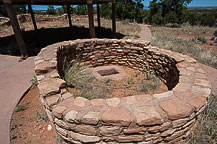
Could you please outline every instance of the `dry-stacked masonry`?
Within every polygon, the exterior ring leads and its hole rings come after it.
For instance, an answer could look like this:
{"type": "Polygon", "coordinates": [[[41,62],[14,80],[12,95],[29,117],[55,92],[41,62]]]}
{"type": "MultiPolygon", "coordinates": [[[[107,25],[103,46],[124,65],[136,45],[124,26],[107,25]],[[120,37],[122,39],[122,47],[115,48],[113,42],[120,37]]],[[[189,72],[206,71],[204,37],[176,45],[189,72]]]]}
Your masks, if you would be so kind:
{"type": "Polygon", "coordinates": [[[63,42],[48,46],[42,50],[35,59],[35,73],[39,82],[38,87],[40,91],[40,97],[49,118],[53,123],[58,134],[63,138],[73,143],[139,143],[143,144],[152,143],[173,143],[186,137],[191,129],[199,119],[200,114],[206,106],[207,99],[211,93],[210,84],[207,79],[206,75],[195,60],[188,56],[150,46],[148,42],[144,41],[107,39],[89,39],[85,40],[79,40],[63,42]],[[67,63],[75,59],[80,59],[84,65],[88,65],[94,67],[108,65],[124,65],[142,71],[149,67],[154,71],[157,75],[168,87],[169,91],[160,94],[148,95],[135,95],[122,98],[98,99],[89,100],[81,97],[74,98],[65,88],[65,82],[62,78],[64,69],[67,68],[67,63]]]}

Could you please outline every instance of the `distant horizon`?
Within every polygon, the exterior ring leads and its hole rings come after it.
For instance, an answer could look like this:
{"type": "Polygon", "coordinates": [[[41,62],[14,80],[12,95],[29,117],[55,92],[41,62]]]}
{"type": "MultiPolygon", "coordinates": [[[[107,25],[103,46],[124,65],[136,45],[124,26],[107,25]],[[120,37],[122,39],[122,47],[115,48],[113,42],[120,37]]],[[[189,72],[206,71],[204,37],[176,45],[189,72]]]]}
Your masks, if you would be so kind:
{"type": "MultiPolygon", "coordinates": [[[[217,0],[205,0],[207,1],[201,0],[192,0],[190,4],[188,4],[187,8],[191,9],[192,8],[217,8],[217,0]]],[[[40,11],[46,11],[48,7],[48,5],[32,5],[33,10],[40,11]]],[[[150,3],[150,1],[153,1],[151,0],[144,0],[143,5],[144,3],[144,8],[142,9],[149,9],[148,7],[150,3]]],[[[60,6],[54,6],[55,9],[58,8],[62,7],[60,6]]],[[[27,8],[28,10],[28,7],[27,8]]]]}
{"type": "MultiPolygon", "coordinates": [[[[205,8],[203,9],[210,8],[216,8],[217,10],[217,6],[213,6],[205,5],[206,6],[202,5],[197,5],[193,6],[187,6],[188,9],[192,9],[205,8]]],[[[32,7],[34,11],[46,11],[48,6],[46,5],[33,5],[32,7]]],[[[143,8],[144,10],[148,10],[149,9],[148,6],[144,6],[143,8]]],[[[55,9],[62,7],[60,6],[54,6],[55,9]]],[[[28,10],[28,7],[27,8],[28,10]]]]}

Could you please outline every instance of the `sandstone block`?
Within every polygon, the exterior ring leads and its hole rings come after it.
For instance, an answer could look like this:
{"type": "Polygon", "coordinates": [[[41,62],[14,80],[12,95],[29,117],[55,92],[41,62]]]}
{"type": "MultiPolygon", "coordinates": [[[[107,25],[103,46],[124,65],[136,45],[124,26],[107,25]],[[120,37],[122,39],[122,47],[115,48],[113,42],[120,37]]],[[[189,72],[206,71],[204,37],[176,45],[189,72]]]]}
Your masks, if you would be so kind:
{"type": "Polygon", "coordinates": [[[91,99],[91,104],[94,106],[103,106],[105,104],[105,100],[103,99],[93,99],[92,101],[91,99]]]}
{"type": "Polygon", "coordinates": [[[201,96],[197,96],[189,100],[187,100],[187,104],[188,103],[194,107],[197,112],[201,107],[202,107],[207,104],[206,103],[206,101],[207,103],[206,98],[207,97],[201,96]]]}
{"type": "Polygon", "coordinates": [[[120,103],[120,99],[118,98],[108,98],[110,99],[106,99],[106,103],[110,106],[113,107],[117,107],[120,103]]]}
{"type": "Polygon", "coordinates": [[[86,103],[87,100],[88,102],[88,100],[82,97],[76,97],[74,101],[74,105],[81,107],[84,107],[86,103]]]}
{"type": "Polygon", "coordinates": [[[66,113],[65,117],[66,121],[73,123],[76,119],[76,116],[78,112],[74,110],[69,111],[68,113],[66,113]]]}
{"type": "Polygon", "coordinates": [[[97,124],[100,118],[100,113],[98,112],[89,112],[81,118],[81,122],[83,123],[90,124],[97,124]]]}
{"type": "Polygon", "coordinates": [[[62,118],[63,114],[63,113],[66,109],[66,106],[55,106],[52,111],[54,115],[58,118],[62,118]]]}
{"type": "Polygon", "coordinates": [[[84,135],[70,131],[68,134],[72,139],[85,143],[95,143],[100,141],[100,138],[97,136],[90,136],[84,135]]]}
{"type": "Polygon", "coordinates": [[[144,134],[146,132],[146,128],[140,127],[136,128],[131,128],[125,129],[123,130],[124,134],[144,134]]]}
{"type": "Polygon", "coordinates": [[[58,104],[60,97],[60,95],[53,95],[51,96],[45,98],[45,99],[48,106],[50,107],[54,105],[58,104]]]}
{"type": "Polygon", "coordinates": [[[160,126],[154,126],[148,129],[149,132],[155,133],[160,131],[164,131],[170,128],[171,124],[170,122],[165,122],[167,123],[164,123],[160,126]]]}
{"type": "Polygon", "coordinates": [[[163,100],[158,102],[160,106],[167,114],[169,119],[176,119],[183,118],[187,117],[191,115],[193,111],[193,108],[187,105],[181,101],[179,100],[174,99],[171,99],[167,100],[163,100]]]}
{"type": "Polygon", "coordinates": [[[92,136],[96,135],[97,131],[95,130],[97,129],[92,126],[86,125],[79,125],[74,128],[76,129],[73,129],[74,131],[82,134],[89,135],[94,135],[92,136]]]}
{"type": "Polygon", "coordinates": [[[112,136],[119,135],[122,129],[120,127],[116,126],[103,126],[99,128],[100,132],[101,135],[106,136],[112,136]]]}
{"type": "Polygon", "coordinates": [[[56,83],[51,80],[45,80],[47,81],[40,82],[38,85],[38,87],[43,96],[46,96],[51,94],[55,94],[59,92],[59,88],[56,83]]]}
{"type": "Polygon", "coordinates": [[[128,126],[130,124],[131,120],[131,113],[127,110],[123,108],[110,108],[110,109],[103,113],[102,118],[103,122],[107,123],[105,124],[119,125],[124,126],[128,126]]]}
{"type": "Polygon", "coordinates": [[[154,107],[155,106],[140,106],[142,107],[137,107],[133,108],[134,114],[136,118],[137,124],[140,125],[149,125],[162,124],[163,122],[163,120],[160,115],[156,110],[154,107]]]}
{"type": "Polygon", "coordinates": [[[128,136],[118,136],[117,141],[122,143],[131,142],[139,142],[143,140],[143,135],[132,135],[128,136]]]}
{"type": "Polygon", "coordinates": [[[167,92],[166,92],[158,94],[155,94],[152,96],[158,99],[169,97],[170,97],[174,96],[173,91],[169,91],[167,92]]]}
{"type": "Polygon", "coordinates": [[[137,95],[135,96],[130,96],[122,98],[122,100],[128,104],[141,104],[146,103],[154,99],[153,98],[151,95],[137,95]]]}

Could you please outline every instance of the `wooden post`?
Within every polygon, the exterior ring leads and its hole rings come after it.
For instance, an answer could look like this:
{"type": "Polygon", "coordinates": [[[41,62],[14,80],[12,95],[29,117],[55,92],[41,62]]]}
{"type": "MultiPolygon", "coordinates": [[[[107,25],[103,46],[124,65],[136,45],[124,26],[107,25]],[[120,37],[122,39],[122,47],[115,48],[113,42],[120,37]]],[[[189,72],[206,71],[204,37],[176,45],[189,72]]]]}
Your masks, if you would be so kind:
{"type": "Polygon", "coordinates": [[[70,2],[71,1],[67,0],[66,6],[67,8],[67,12],[69,23],[70,28],[72,28],[72,24],[70,12],[70,2]]]}
{"type": "Polygon", "coordinates": [[[92,0],[87,0],[88,12],[89,26],[90,36],[91,38],[95,38],[95,32],[94,23],[93,8],[93,4],[92,0]]]}
{"type": "Polygon", "coordinates": [[[112,30],[115,34],[116,32],[116,3],[115,5],[116,1],[114,0],[112,2],[112,30]]]}
{"type": "Polygon", "coordinates": [[[97,15],[98,27],[100,28],[101,27],[100,18],[100,7],[98,3],[97,5],[97,15]]]}
{"type": "Polygon", "coordinates": [[[28,55],[25,43],[23,39],[22,33],[20,29],[18,21],[16,16],[15,11],[14,11],[11,3],[7,1],[4,1],[5,8],[10,19],[12,26],[15,36],[16,40],[18,44],[21,55],[21,57],[27,57],[28,55]]]}
{"type": "Polygon", "coordinates": [[[31,4],[30,0],[28,0],[28,8],[31,15],[31,17],[34,27],[35,30],[37,30],[37,27],[36,22],[34,16],[34,15],[31,4]]]}

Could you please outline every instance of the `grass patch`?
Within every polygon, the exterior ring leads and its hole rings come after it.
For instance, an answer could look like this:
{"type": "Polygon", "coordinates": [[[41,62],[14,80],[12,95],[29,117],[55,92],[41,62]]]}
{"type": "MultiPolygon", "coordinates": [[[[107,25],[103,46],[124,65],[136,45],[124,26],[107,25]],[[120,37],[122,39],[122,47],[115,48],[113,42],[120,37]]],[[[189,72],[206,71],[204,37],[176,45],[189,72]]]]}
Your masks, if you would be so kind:
{"type": "Polygon", "coordinates": [[[202,114],[201,116],[202,116],[200,121],[196,127],[195,127],[191,133],[189,138],[187,141],[188,143],[195,144],[216,144],[217,142],[217,97],[215,96],[214,96],[209,99],[208,104],[206,108],[202,114]]]}
{"type": "Polygon", "coordinates": [[[46,113],[40,114],[36,109],[36,120],[37,122],[46,121],[44,122],[48,121],[48,117],[47,117],[46,113]]]}
{"type": "Polygon", "coordinates": [[[26,103],[19,105],[16,106],[15,111],[16,112],[25,111],[23,110],[27,109],[27,107],[30,102],[26,102],[26,103]]]}
{"type": "Polygon", "coordinates": [[[17,128],[17,124],[16,123],[12,123],[10,129],[10,131],[15,130],[13,129],[17,128]]]}
{"type": "Polygon", "coordinates": [[[194,58],[201,63],[217,68],[217,55],[214,53],[208,50],[201,49],[200,47],[196,46],[194,42],[189,40],[187,40],[180,38],[175,37],[168,35],[163,34],[165,33],[156,32],[155,34],[154,32],[154,37],[151,41],[151,45],[161,48],[177,52],[187,55],[194,58]]]}

